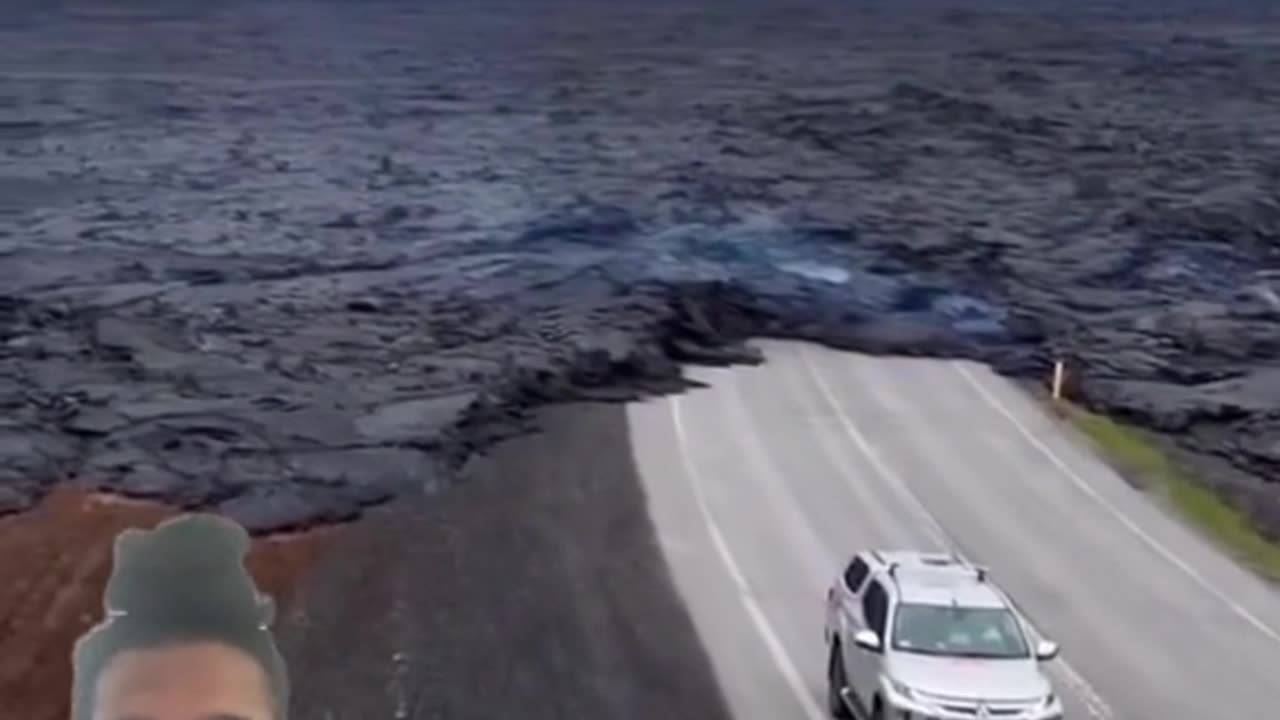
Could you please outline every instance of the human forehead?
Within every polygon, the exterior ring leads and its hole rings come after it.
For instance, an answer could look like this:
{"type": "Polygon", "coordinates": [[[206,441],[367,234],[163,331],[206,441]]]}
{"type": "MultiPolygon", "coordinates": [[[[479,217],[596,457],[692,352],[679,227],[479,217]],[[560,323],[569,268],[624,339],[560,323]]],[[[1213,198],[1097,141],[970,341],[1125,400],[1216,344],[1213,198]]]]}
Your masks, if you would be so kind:
{"type": "Polygon", "coordinates": [[[266,672],[251,655],[228,645],[215,642],[191,642],[151,648],[122,651],[110,660],[96,683],[93,720],[273,720],[272,699],[266,672]]]}

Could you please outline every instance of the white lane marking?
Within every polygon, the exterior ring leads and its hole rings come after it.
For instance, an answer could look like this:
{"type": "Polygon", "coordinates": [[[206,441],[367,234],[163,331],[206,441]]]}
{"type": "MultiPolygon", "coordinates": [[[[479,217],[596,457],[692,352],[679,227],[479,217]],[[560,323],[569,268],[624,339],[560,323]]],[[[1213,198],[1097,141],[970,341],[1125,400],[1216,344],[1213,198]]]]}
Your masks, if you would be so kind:
{"type": "Polygon", "coordinates": [[[740,599],[775,663],[795,697],[803,709],[808,720],[825,720],[826,716],[820,709],[806,688],[800,672],[788,654],[777,633],[763,611],[754,593],[739,566],[708,506],[702,488],[701,476],[692,460],[687,437],[679,410],[679,398],[673,396],[668,401],[682,464],[693,490],[697,506],[719,556],[737,587],[740,599]]]}
{"type": "Polygon", "coordinates": [[[1223,603],[1240,618],[1274,641],[1280,642],[1280,633],[1233,600],[1193,568],[1144,530],[1121,510],[1104,497],[1036,436],[1004,403],[993,395],[964,367],[956,365],[956,370],[987,404],[1002,415],[1040,452],[1080,490],[1106,510],[1131,532],[1159,555],[1223,603]]]}
{"type": "Polygon", "coordinates": [[[844,432],[867,459],[877,474],[881,476],[914,514],[934,544],[940,549],[954,546],[941,524],[931,515],[919,499],[881,457],[879,452],[854,425],[835,398],[835,394],[810,359],[807,348],[802,346],[799,351],[802,363],[826,402],[832,409],[844,432]]]}
{"type": "MultiPolygon", "coordinates": [[[[940,523],[928,510],[919,498],[894,470],[882,460],[876,450],[847,415],[833,390],[810,359],[807,349],[801,346],[802,361],[828,403],[835,413],[837,419],[847,435],[866,456],[878,473],[915,512],[937,544],[943,547],[962,552],[957,542],[948,535],[940,523]]],[[[1059,665],[1066,680],[1085,705],[1089,713],[1098,720],[1110,720],[1116,716],[1110,707],[1091,686],[1065,659],[1059,656],[1059,665]]],[[[1015,609],[1037,636],[1045,636],[1015,604],[1015,609]]]]}
{"type": "Polygon", "coordinates": [[[813,591],[820,597],[824,594],[835,572],[842,565],[842,559],[833,553],[830,546],[821,540],[793,493],[793,483],[783,478],[776,464],[760,440],[761,435],[753,426],[750,410],[739,386],[739,369],[722,380],[729,422],[734,429],[733,436],[740,441],[736,445],[749,461],[749,470],[776,513],[784,535],[790,539],[792,547],[799,550],[799,561],[804,567],[813,591]]]}
{"type": "MultiPolygon", "coordinates": [[[[818,415],[810,431],[824,455],[829,459],[846,487],[852,492],[860,507],[866,509],[869,516],[863,520],[874,529],[872,536],[897,544],[902,544],[907,532],[899,523],[887,522],[883,519],[893,514],[887,509],[889,505],[868,489],[867,484],[858,481],[864,473],[855,466],[856,462],[837,432],[831,429],[826,417],[818,415]]],[[[822,400],[814,396],[809,382],[779,367],[783,383],[789,393],[804,397],[805,405],[822,400]]],[[[787,355],[794,355],[788,350],[787,355]]]]}

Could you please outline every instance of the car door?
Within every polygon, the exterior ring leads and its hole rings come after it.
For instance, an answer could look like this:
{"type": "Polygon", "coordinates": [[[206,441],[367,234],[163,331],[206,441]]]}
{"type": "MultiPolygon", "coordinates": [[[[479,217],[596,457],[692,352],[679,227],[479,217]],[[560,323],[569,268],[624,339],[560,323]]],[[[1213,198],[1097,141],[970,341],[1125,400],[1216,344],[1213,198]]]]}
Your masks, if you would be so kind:
{"type": "MultiPolygon", "coordinates": [[[[850,685],[865,708],[870,708],[871,700],[878,686],[882,653],[863,649],[850,641],[847,653],[850,685]]],[[[861,628],[871,630],[880,636],[882,647],[886,641],[886,629],[888,610],[888,593],[879,578],[871,580],[861,594],[860,601],[861,628]]]]}

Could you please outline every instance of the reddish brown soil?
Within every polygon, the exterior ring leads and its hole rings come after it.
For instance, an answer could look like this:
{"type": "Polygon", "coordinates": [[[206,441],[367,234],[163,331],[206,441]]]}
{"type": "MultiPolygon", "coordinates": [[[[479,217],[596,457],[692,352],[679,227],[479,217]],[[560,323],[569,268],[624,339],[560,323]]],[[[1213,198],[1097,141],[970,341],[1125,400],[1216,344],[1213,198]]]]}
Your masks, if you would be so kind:
{"type": "MultiPolygon", "coordinates": [[[[100,618],[102,589],[110,572],[112,543],[117,532],[129,527],[150,527],[177,512],[160,504],[114,499],[68,487],[58,489],[33,511],[0,518],[0,708],[29,720],[63,720],[69,715],[70,651],[76,639],[100,618]]],[[[281,608],[287,610],[295,582],[331,533],[324,532],[255,540],[247,562],[261,588],[275,596],[281,608]]]]}

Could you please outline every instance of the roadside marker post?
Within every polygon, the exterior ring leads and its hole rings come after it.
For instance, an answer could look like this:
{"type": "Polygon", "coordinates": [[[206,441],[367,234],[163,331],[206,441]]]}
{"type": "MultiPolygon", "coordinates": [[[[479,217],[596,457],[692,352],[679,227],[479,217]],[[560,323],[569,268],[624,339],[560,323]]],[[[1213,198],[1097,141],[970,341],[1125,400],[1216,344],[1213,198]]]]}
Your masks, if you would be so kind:
{"type": "Polygon", "coordinates": [[[1065,362],[1057,359],[1054,363],[1051,385],[1051,391],[1054,408],[1059,414],[1063,414],[1065,410],[1062,403],[1062,395],[1065,372],[1065,362]]]}

